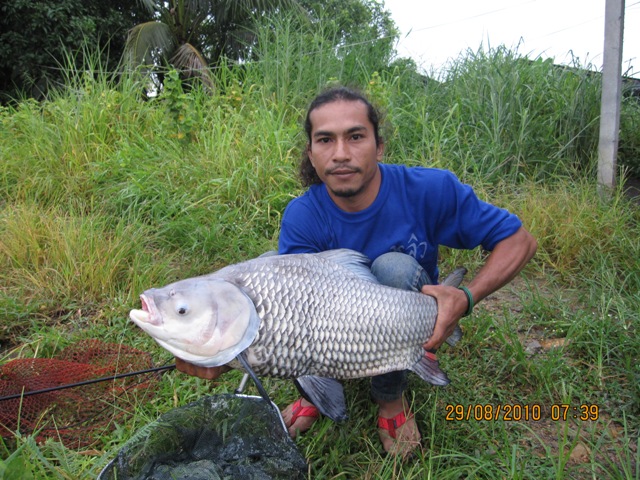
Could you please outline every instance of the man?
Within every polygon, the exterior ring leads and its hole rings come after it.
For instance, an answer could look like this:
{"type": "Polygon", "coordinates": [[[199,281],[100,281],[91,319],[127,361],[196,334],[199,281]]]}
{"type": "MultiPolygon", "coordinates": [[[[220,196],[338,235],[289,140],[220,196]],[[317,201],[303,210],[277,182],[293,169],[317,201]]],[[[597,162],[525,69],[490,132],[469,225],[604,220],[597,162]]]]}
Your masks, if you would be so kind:
{"type": "MultiPolygon", "coordinates": [[[[434,352],[451,335],[462,317],[471,312],[473,305],[511,281],[535,254],[537,244],[515,215],[479,200],[470,187],[462,184],[449,171],[382,164],[384,143],[380,135],[378,114],[369,101],[357,92],[341,87],[322,92],[310,105],[304,124],[308,142],[300,169],[303,184],[310,189],[289,203],[283,216],[279,244],[279,254],[313,252],[337,248],[350,248],[361,252],[373,259],[372,271],[382,283],[400,288],[414,289],[437,298],[438,315],[433,335],[424,345],[425,351],[434,352]],[[438,245],[468,249],[481,246],[492,252],[465,290],[438,284],[438,245]]],[[[372,378],[372,396],[379,406],[378,428],[383,447],[387,452],[405,454],[420,444],[420,433],[402,392],[406,386],[406,372],[393,372],[372,378]]],[[[319,415],[318,410],[306,399],[300,398],[281,413],[292,437],[309,429],[319,415]]],[[[222,370],[196,368],[177,359],[178,370],[206,378],[215,378],[222,370]]]]}

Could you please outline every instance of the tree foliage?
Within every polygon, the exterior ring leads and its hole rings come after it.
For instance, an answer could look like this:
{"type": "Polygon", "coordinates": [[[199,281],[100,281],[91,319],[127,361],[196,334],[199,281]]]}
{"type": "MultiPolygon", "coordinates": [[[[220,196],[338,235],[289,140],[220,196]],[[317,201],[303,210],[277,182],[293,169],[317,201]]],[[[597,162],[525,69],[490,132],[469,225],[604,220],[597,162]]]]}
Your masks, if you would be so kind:
{"type": "Polygon", "coordinates": [[[153,20],[136,25],[129,33],[126,44],[125,53],[127,63],[134,66],[164,67],[167,63],[182,71],[185,76],[198,76],[207,84],[212,83],[206,67],[224,57],[236,60],[242,58],[250,42],[248,38],[255,18],[281,8],[296,8],[297,2],[293,0],[138,0],[152,16],[153,20]]]}
{"type": "Polygon", "coordinates": [[[388,65],[394,53],[394,44],[399,33],[390,13],[384,9],[383,4],[373,0],[300,0],[301,4],[305,9],[313,23],[331,19],[336,46],[346,53],[356,45],[361,54],[363,44],[368,54],[377,55],[381,64],[388,65]]]}
{"type": "Polygon", "coordinates": [[[23,95],[41,98],[51,86],[63,84],[66,77],[63,68],[72,67],[77,71],[85,69],[88,63],[85,54],[97,55],[101,72],[118,72],[123,57],[133,65],[150,65],[154,68],[171,64],[185,75],[205,76],[207,83],[213,82],[206,66],[217,65],[221,58],[239,62],[255,60],[258,26],[269,15],[296,14],[313,34],[325,38],[324,45],[331,45],[347,71],[357,69],[364,59],[375,59],[376,65],[366,65],[371,68],[388,65],[393,55],[397,30],[389,14],[380,3],[372,0],[74,0],[15,0],[0,4],[0,101],[23,95]]]}
{"type": "MultiPolygon", "coordinates": [[[[84,45],[101,52],[101,67],[110,71],[115,71],[122,54],[127,31],[137,23],[149,19],[148,13],[128,0],[13,0],[0,5],[0,94],[5,100],[19,92],[36,97],[42,96],[50,86],[60,82],[65,78],[60,68],[65,62],[65,56],[71,51],[81,51],[84,45]]],[[[79,67],[85,59],[76,57],[79,67]]]]}
{"type": "Polygon", "coordinates": [[[328,85],[336,82],[362,88],[372,80],[372,72],[383,73],[391,68],[395,54],[394,44],[397,38],[397,30],[390,16],[379,2],[361,0],[300,0],[305,15],[279,14],[267,16],[262,19],[258,28],[258,41],[252,46],[251,57],[254,62],[245,64],[257,77],[262,77],[260,82],[281,101],[298,104],[304,107],[309,98],[328,85]]]}

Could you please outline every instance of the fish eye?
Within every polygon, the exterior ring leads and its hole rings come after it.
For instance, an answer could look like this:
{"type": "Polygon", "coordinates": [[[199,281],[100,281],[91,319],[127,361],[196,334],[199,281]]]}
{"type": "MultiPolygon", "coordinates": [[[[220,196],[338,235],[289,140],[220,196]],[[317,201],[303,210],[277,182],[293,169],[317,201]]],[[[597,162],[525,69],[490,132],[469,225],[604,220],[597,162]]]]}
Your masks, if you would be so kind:
{"type": "Polygon", "coordinates": [[[179,315],[185,315],[188,311],[188,310],[187,306],[183,305],[181,305],[177,307],[176,310],[179,315]]]}

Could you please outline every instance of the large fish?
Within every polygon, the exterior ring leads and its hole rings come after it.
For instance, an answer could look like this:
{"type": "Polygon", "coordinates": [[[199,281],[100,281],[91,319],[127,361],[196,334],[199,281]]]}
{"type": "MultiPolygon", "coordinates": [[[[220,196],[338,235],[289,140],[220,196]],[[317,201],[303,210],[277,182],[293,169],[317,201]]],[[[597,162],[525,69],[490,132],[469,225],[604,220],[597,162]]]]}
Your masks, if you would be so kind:
{"type": "MultiPolygon", "coordinates": [[[[432,334],[437,314],[435,298],[419,293],[380,285],[369,269],[370,259],[354,251],[342,249],[319,253],[265,256],[223,268],[212,274],[180,281],[161,288],[152,288],[141,294],[142,310],[131,310],[130,318],[161,345],[175,356],[200,366],[218,366],[226,364],[240,369],[237,357],[242,352],[255,374],[296,379],[298,385],[325,415],[337,420],[346,418],[342,385],[336,380],[368,377],[399,370],[412,370],[424,380],[435,385],[445,385],[450,382],[433,355],[425,352],[422,346],[432,334]]],[[[461,282],[465,269],[458,269],[444,283],[456,286],[461,282]]],[[[446,342],[453,344],[459,340],[462,332],[458,329],[446,342]]]]}

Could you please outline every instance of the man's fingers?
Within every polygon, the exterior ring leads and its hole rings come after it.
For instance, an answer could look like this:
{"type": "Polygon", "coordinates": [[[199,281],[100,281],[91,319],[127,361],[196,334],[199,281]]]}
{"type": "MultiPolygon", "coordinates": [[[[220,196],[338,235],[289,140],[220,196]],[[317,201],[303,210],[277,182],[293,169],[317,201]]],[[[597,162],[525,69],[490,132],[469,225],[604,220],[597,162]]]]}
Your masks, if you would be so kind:
{"type": "Polygon", "coordinates": [[[229,370],[229,367],[225,366],[225,365],[217,367],[203,367],[189,363],[177,357],[176,358],[176,368],[181,372],[193,376],[207,380],[213,380],[229,370]]]}

